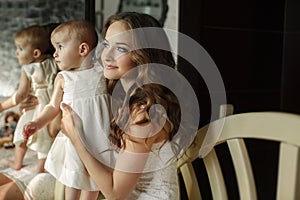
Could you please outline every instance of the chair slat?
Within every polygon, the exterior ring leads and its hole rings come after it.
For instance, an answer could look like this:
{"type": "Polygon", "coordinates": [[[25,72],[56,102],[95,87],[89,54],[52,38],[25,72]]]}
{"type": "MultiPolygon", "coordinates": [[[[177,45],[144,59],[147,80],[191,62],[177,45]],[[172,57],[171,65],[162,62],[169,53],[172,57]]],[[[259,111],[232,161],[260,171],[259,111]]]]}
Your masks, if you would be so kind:
{"type": "Polygon", "coordinates": [[[188,162],[187,162],[180,167],[180,171],[182,175],[185,185],[188,197],[191,200],[193,199],[202,200],[202,199],[198,183],[194,169],[192,163],[188,162]]]}
{"type": "Polygon", "coordinates": [[[203,159],[209,179],[210,185],[214,185],[211,188],[213,199],[218,199],[227,200],[228,198],[228,196],[224,180],[220,165],[215,151],[214,149],[203,159]]]}
{"type": "Polygon", "coordinates": [[[255,185],[254,178],[250,161],[246,147],[246,146],[243,139],[231,139],[233,140],[228,140],[227,142],[231,155],[235,170],[237,178],[237,180],[239,191],[240,199],[245,200],[256,200],[257,198],[256,186],[255,185]]]}
{"type": "Polygon", "coordinates": [[[299,147],[292,145],[290,145],[285,143],[281,143],[280,146],[279,162],[278,173],[277,191],[277,195],[276,196],[278,200],[284,199],[287,200],[293,200],[300,199],[300,187],[299,183],[300,179],[300,173],[299,171],[300,163],[299,155],[300,157],[299,147]]]}
{"type": "Polygon", "coordinates": [[[249,138],[277,142],[280,144],[280,149],[278,169],[278,175],[276,184],[277,186],[276,200],[296,200],[300,199],[300,115],[296,114],[280,112],[253,112],[251,113],[244,113],[227,116],[212,122],[205,126],[199,129],[198,133],[193,143],[186,152],[185,156],[179,159],[178,166],[181,171],[188,189],[189,200],[201,199],[197,181],[193,167],[191,163],[199,156],[203,159],[210,183],[213,199],[228,199],[227,194],[223,194],[223,190],[227,192],[224,181],[223,174],[225,175],[226,171],[222,172],[220,168],[219,162],[214,150],[210,152],[206,149],[218,144],[227,143],[230,151],[236,175],[240,199],[245,200],[255,200],[258,198],[251,164],[244,140],[249,138]]]}
{"type": "Polygon", "coordinates": [[[55,189],[54,200],[64,200],[65,198],[65,189],[63,184],[57,180],[56,179],[55,185],[55,189]]]}

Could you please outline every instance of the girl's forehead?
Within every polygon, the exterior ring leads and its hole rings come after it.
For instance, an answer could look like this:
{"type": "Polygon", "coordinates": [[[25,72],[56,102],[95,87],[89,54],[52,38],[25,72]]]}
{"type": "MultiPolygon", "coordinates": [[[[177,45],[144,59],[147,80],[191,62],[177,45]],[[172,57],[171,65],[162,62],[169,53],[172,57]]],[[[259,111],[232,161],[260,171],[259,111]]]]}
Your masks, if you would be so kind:
{"type": "Polygon", "coordinates": [[[77,42],[75,33],[69,32],[71,31],[65,30],[67,31],[60,31],[55,33],[51,35],[51,42],[55,44],[62,43],[66,44],[69,43],[75,43],[77,42]]]}
{"type": "Polygon", "coordinates": [[[15,39],[15,43],[22,45],[22,44],[26,44],[28,40],[28,38],[24,38],[18,37],[16,38],[15,39]]]}
{"type": "Polygon", "coordinates": [[[65,36],[67,35],[63,32],[58,32],[52,35],[51,36],[51,42],[54,43],[60,43],[65,42],[67,37],[65,36]]]}
{"type": "Polygon", "coordinates": [[[19,38],[15,39],[15,45],[19,47],[26,48],[27,47],[31,47],[32,46],[29,40],[24,38],[19,38]]]}

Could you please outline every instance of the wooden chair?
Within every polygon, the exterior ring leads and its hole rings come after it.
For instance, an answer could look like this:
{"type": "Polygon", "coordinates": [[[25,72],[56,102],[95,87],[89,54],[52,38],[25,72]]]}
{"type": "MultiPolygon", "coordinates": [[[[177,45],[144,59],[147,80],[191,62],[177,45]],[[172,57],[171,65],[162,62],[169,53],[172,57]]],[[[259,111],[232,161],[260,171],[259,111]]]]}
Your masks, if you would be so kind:
{"type": "MultiPolygon", "coordinates": [[[[220,136],[217,141],[216,145],[223,143],[227,143],[232,161],[237,183],[239,198],[242,199],[253,200],[258,199],[257,189],[252,167],[256,163],[251,163],[248,153],[247,147],[245,144],[245,140],[250,138],[254,139],[274,141],[279,143],[278,167],[276,187],[276,200],[293,200],[300,199],[300,155],[299,151],[300,143],[300,115],[280,112],[254,112],[252,113],[246,113],[231,115],[212,122],[200,129],[193,143],[184,155],[178,160],[178,172],[182,177],[186,190],[187,195],[189,200],[202,200],[201,193],[195,171],[197,168],[193,167],[193,163],[198,157],[201,146],[206,134],[219,134],[213,131],[220,129],[218,127],[223,126],[220,136]]],[[[204,163],[209,181],[212,199],[220,200],[228,199],[228,185],[226,186],[223,173],[215,149],[214,149],[201,159],[204,163]]]]}
{"type": "MultiPolygon", "coordinates": [[[[55,189],[54,200],[65,200],[65,188],[63,184],[56,180],[55,185],[55,189]]],[[[97,199],[98,200],[100,200],[105,199],[103,195],[100,192],[97,199]]]]}

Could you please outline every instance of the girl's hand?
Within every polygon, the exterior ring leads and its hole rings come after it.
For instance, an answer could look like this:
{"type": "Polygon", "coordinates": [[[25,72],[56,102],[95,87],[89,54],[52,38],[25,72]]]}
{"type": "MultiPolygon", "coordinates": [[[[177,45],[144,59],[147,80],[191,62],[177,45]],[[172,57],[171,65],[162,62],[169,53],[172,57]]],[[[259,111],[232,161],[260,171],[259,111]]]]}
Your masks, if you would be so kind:
{"type": "Polygon", "coordinates": [[[76,138],[75,137],[79,133],[77,132],[82,130],[82,122],[78,115],[76,114],[70,106],[64,103],[61,103],[62,116],[61,125],[62,132],[72,140],[76,138]]]}
{"type": "Polygon", "coordinates": [[[25,141],[27,141],[31,135],[32,135],[37,132],[38,128],[37,124],[35,123],[37,122],[30,122],[26,124],[23,129],[23,136],[25,141]]]}
{"type": "Polygon", "coordinates": [[[38,98],[36,96],[32,95],[28,95],[28,97],[19,104],[19,109],[22,114],[27,111],[35,108],[39,103],[38,98]]]}

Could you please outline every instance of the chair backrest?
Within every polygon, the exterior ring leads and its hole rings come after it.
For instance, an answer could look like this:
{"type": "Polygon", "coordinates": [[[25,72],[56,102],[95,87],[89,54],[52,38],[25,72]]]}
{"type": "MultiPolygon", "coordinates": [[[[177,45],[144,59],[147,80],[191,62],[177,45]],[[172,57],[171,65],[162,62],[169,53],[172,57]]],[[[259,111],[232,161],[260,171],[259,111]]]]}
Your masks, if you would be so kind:
{"type": "MultiPolygon", "coordinates": [[[[300,154],[299,150],[300,144],[300,115],[280,112],[254,112],[252,113],[246,113],[231,115],[219,120],[214,121],[200,129],[193,143],[184,155],[178,160],[178,172],[182,175],[188,198],[191,200],[197,199],[198,200],[202,199],[199,185],[197,179],[193,163],[198,157],[201,146],[206,134],[210,130],[209,134],[219,134],[213,131],[221,129],[217,128],[213,128],[223,126],[219,137],[216,144],[227,143],[231,157],[236,178],[239,197],[241,199],[253,200],[257,199],[257,189],[253,172],[251,160],[249,159],[248,150],[244,140],[247,139],[257,139],[274,141],[279,143],[278,171],[276,181],[276,199],[281,200],[300,199],[300,154]]],[[[227,187],[225,183],[223,174],[218,157],[214,148],[202,159],[204,163],[210,185],[211,195],[213,199],[228,199],[227,187]]]]}

